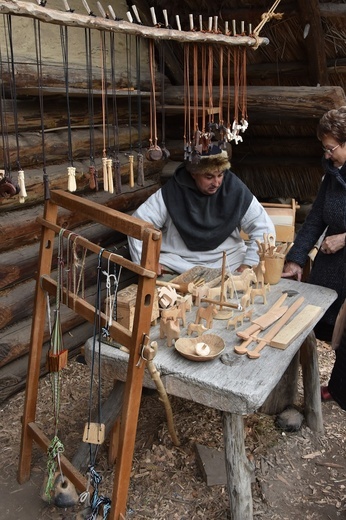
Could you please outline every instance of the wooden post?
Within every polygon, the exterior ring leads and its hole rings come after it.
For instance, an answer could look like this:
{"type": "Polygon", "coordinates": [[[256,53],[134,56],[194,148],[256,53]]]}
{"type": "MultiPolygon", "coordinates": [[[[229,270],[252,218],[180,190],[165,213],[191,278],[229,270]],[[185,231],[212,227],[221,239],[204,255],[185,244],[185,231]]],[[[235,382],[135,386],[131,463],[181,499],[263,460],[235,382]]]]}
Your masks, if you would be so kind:
{"type": "Polygon", "coordinates": [[[244,420],[243,416],[226,412],[223,412],[223,430],[225,450],[225,458],[228,490],[230,503],[231,516],[232,520],[253,520],[253,508],[251,488],[251,478],[253,470],[246,456],[244,440],[245,436],[244,427],[244,420]]]}
{"type": "Polygon", "coordinates": [[[313,330],[304,341],[300,349],[300,359],[302,367],[302,373],[304,385],[305,420],[311,430],[321,434],[325,433],[324,432],[320,391],[320,384],[318,362],[317,347],[316,338],[313,330]]]}
{"type": "MultiPolygon", "coordinates": [[[[18,481],[21,484],[29,479],[32,453],[32,446],[33,440],[29,430],[29,424],[35,421],[39,379],[40,375],[40,367],[44,332],[46,317],[46,295],[40,284],[36,283],[35,301],[33,319],[32,323],[26,388],[24,408],[24,412],[22,420],[22,434],[19,460],[18,481]]],[[[49,274],[51,270],[52,259],[55,235],[53,231],[46,228],[42,228],[42,235],[39,260],[39,266],[37,276],[37,283],[44,274],[49,274]]],[[[45,205],[44,212],[44,218],[52,222],[56,221],[58,208],[48,200],[45,205]]]]}

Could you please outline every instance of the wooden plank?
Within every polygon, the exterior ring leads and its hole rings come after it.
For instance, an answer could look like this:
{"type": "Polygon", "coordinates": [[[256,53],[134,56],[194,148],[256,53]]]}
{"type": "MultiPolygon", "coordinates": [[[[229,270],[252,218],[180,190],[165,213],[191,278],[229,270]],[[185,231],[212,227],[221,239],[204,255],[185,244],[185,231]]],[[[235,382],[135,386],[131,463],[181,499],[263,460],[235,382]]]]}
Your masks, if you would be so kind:
{"type": "Polygon", "coordinates": [[[196,454],[196,460],[200,468],[204,480],[208,486],[219,485],[223,486],[227,484],[227,480],[225,460],[225,456],[224,451],[220,451],[214,448],[206,447],[196,442],[195,448],[196,454]]]}
{"type": "Polygon", "coordinates": [[[270,341],[270,345],[277,348],[284,349],[293,341],[297,338],[306,327],[310,325],[312,321],[316,319],[322,312],[322,308],[317,306],[311,305],[307,305],[304,309],[293,318],[286,326],[282,328],[274,338],[270,341]]]}

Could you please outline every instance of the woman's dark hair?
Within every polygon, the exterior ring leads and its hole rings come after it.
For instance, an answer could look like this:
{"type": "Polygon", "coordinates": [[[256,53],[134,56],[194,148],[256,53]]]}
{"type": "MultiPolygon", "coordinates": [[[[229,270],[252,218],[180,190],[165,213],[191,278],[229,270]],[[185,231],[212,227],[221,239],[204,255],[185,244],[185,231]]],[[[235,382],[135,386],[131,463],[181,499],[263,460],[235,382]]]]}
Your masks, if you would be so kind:
{"type": "Polygon", "coordinates": [[[346,142],[346,106],[343,106],[337,109],[333,109],[324,114],[320,120],[317,129],[317,136],[320,141],[323,137],[327,135],[331,135],[334,139],[340,143],[346,142]]]}

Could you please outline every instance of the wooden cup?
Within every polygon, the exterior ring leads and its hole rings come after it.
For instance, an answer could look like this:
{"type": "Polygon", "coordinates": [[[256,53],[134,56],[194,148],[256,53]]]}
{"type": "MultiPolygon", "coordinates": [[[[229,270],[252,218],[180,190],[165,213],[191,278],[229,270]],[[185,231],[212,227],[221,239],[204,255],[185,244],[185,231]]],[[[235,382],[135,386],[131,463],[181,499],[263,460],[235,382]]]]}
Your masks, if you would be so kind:
{"type": "Polygon", "coordinates": [[[265,257],[265,264],[264,283],[268,283],[271,285],[275,285],[280,281],[285,259],[280,257],[265,257]]]}

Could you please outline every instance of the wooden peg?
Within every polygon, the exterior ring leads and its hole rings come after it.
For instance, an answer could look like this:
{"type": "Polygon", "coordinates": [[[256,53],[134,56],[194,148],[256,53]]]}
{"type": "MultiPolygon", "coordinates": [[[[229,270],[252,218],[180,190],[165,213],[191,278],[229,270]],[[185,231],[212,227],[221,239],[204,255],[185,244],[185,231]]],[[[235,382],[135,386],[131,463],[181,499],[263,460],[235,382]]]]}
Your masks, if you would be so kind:
{"type": "Polygon", "coordinates": [[[232,23],[233,36],[236,36],[236,22],[233,18],[232,23]]]}
{"type": "Polygon", "coordinates": [[[218,16],[214,16],[214,32],[217,33],[218,31],[218,16]]]}
{"type": "Polygon", "coordinates": [[[189,14],[190,30],[193,31],[194,31],[194,27],[193,14],[189,14]]]}
{"type": "Polygon", "coordinates": [[[166,29],[167,28],[169,27],[168,17],[167,10],[165,9],[163,9],[163,15],[166,29]]]}
{"type": "Polygon", "coordinates": [[[179,15],[176,15],[176,20],[177,28],[180,32],[181,30],[180,18],[179,15]]]}
{"type": "Polygon", "coordinates": [[[134,166],[133,168],[134,161],[134,157],[133,155],[129,155],[129,182],[130,188],[133,188],[134,186],[134,166]]]}
{"type": "Polygon", "coordinates": [[[157,26],[157,20],[156,16],[155,9],[154,7],[150,7],[150,9],[152,20],[154,26],[157,26]]]}
{"type": "Polygon", "coordinates": [[[136,19],[139,24],[142,24],[136,5],[132,5],[132,9],[135,15],[136,19]]]}

